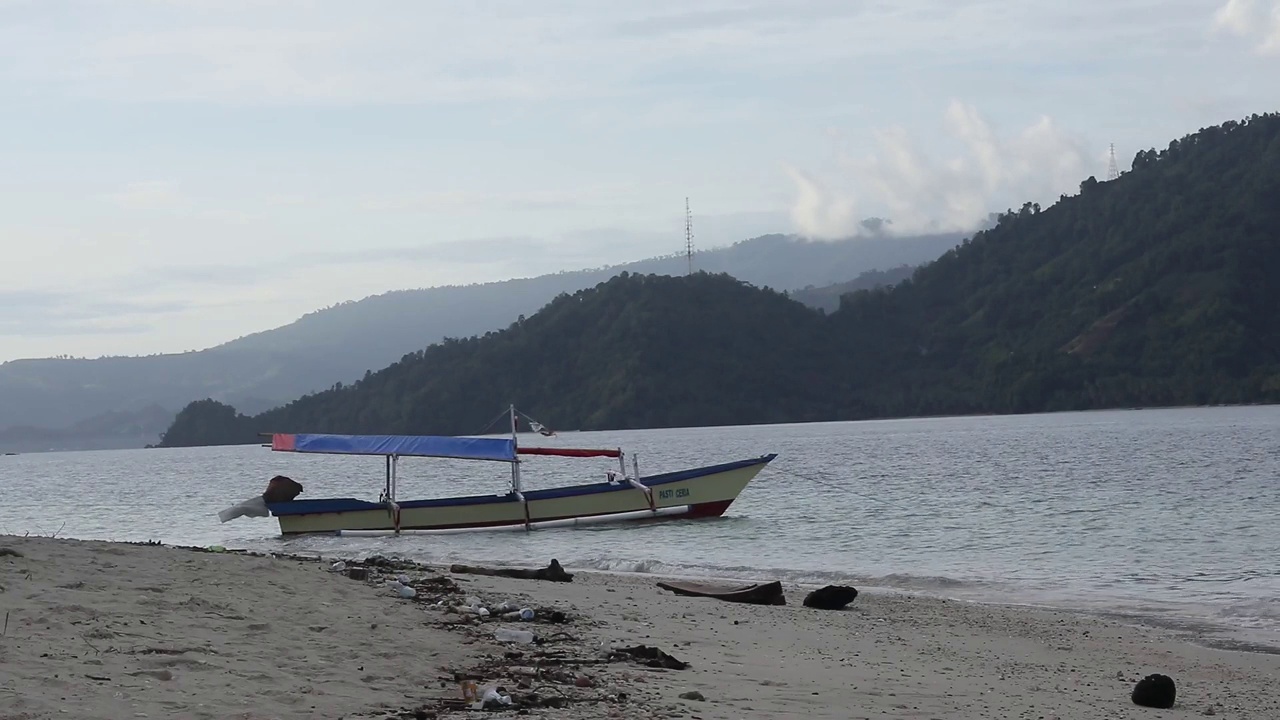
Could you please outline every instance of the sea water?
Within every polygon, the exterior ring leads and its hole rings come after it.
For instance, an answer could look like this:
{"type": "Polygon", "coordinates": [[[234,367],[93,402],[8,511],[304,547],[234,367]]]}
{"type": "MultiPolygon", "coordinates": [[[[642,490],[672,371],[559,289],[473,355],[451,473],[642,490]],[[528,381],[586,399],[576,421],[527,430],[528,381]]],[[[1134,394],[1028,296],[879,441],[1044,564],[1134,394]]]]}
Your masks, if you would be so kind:
{"type": "MultiPolygon", "coordinates": [[[[850,583],[862,589],[895,589],[976,601],[1038,604],[1131,617],[1194,631],[1203,639],[1280,646],[1280,407],[1233,407],[578,433],[537,440],[542,445],[621,448],[637,454],[642,475],[775,453],[779,456],[751,483],[722,519],[492,533],[386,538],[280,537],[275,518],[241,518],[221,525],[216,512],[262,492],[271,476],[285,473],[305,485],[304,497],[353,497],[376,500],[383,483],[382,458],[282,454],[255,446],[30,454],[0,458],[0,532],[195,545],[346,556],[393,554],[425,561],[544,565],[553,557],[569,568],[817,583],[850,583]]],[[[400,498],[503,492],[509,478],[502,464],[407,458],[400,464],[400,498]]],[[[535,458],[521,467],[526,489],[604,479],[617,460],[535,458]]]]}

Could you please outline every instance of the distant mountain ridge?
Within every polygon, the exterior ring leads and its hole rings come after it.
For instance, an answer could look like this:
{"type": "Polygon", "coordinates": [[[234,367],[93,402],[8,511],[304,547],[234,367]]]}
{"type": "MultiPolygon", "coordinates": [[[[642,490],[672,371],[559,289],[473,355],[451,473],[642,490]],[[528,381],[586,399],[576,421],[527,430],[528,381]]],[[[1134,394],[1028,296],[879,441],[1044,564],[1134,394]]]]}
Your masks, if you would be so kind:
{"type": "Polygon", "coordinates": [[[1280,113],[1205,129],[1134,157],[1133,170],[1108,183],[1087,177],[1078,191],[1047,208],[1029,202],[898,283],[842,295],[836,312],[826,314],[781,293],[752,286],[727,274],[679,276],[621,274],[592,288],[564,295],[500,331],[436,343],[352,384],[301,397],[286,405],[252,416],[211,400],[186,406],[163,437],[166,446],[253,442],[256,432],[404,433],[472,434],[510,401],[549,424],[588,430],[1115,408],[1280,402],[1280,126],[1280,113]]]}
{"type": "MultiPolygon", "coordinates": [[[[687,269],[684,256],[666,256],[608,267],[482,284],[393,291],[311,312],[288,325],[239,338],[205,350],[178,354],[90,359],[31,359],[0,363],[0,450],[4,450],[15,426],[22,426],[21,437],[58,437],[58,447],[74,446],[72,425],[113,413],[138,413],[155,406],[173,413],[194,399],[210,398],[231,404],[246,412],[260,412],[307,393],[347,383],[446,337],[467,337],[504,327],[520,316],[532,314],[559,294],[591,287],[621,272],[683,275],[687,269]]],[[[785,235],[766,235],[695,255],[696,267],[782,290],[812,289],[849,281],[868,271],[922,263],[935,258],[964,239],[962,233],[912,237],[867,237],[835,242],[812,242],[785,235]]],[[[830,294],[816,301],[830,306],[830,294]]],[[[153,427],[153,437],[165,428],[153,427]]]]}

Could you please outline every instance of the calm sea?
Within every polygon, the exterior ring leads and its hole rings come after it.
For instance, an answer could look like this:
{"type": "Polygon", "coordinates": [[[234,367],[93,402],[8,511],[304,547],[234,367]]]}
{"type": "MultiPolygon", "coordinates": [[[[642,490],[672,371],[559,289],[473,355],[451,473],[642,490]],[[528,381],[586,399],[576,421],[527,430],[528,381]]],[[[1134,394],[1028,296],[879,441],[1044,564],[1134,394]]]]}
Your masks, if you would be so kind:
{"type": "MultiPolygon", "coordinates": [[[[323,554],[397,554],[422,560],[544,564],[553,556],[570,568],[826,583],[844,581],[865,588],[900,589],[969,600],[1040,604],[1132,616],[1194,630],[1208,640],[1280,644],[1280,406],[1132,411],[564,434],[542,444],[615,447],[638,453],[642,474],[775,453],[780,457],[749,486],[723,519],[536,531],[386,538],[313,537],[282,541],[274,518],[242,518],[220,525],[216,511],[262,492],[269,477],[281,472],[305,484],[304,497],[350,496],[376,500],[382,481],[382,459],[278,454],[256,447],[51,453],[0,457],[0,532],[234,547],[323,554]]],[[[412,459],[401,463],[400,498],[504,491],[506,476],[500,464],[412,459]]],[[[602,479],[616,461],[535,458],[523,468],[526,488],[602,479]]]]}

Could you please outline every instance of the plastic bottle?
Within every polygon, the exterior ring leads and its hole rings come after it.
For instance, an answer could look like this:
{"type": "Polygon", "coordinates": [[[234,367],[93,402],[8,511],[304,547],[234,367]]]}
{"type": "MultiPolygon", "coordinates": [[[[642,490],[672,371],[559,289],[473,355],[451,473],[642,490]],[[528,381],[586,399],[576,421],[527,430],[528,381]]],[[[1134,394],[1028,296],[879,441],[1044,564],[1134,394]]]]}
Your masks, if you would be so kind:
{"type": "Polygon", "coordinates": [[[522,608],[519,612],[520,619],[526,621],[530,621],[534,619],[535,614],[533,610],[529,608],[522,608]]]}
{"type": "Polygon", "coordinates": [[[487,706],[491,703],[495,703],[503,705],[510,705],[512,701],[509,696],[498,693],[495,688],[490,687],[485,689],[482,698],[482,703],[487,706]]]}
{"type": "Polygon", "coordinates": [[[495,630],[495,639],[501,642],[508,642],[524,644],[531,644],[534,640],[534,636],[532,632],[525,630],[518,630],[507,628],[499,628],[495,630]]]}
{"type": "Polygon", "coordinates": [[[398,589],[399,596],[403,598],[410,599],[416,596],[416,590],[409,586],[405,586],[401,585],[398,589]]]}

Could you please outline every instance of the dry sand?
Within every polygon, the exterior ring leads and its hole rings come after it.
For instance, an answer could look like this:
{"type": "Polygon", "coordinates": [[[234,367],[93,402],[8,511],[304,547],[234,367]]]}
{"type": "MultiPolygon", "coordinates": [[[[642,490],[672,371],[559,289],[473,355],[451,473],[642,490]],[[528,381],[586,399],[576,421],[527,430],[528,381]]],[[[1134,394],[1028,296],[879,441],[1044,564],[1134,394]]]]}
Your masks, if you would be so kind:
{"type": "Polygon", "coordinates": [[[555,718],[999,718],[1045,720],[1202,717],[1280,719],[1280,656],[1209,649],[1185,642],[1168,632],[1067,613],[973,604],[891,594],[862,593],[846,612],[818,611],[800,607],[803,591],[788,587],[788,606],[766,607],[676,596],[656,587],[651,577],[578,573],[571,584],[408,570],[420,592],[416,600],[400,599],[374,577],[363,583],[329,571],[326,563],[152,546],[0,536],[0,546],[22,554],[0,557],[0,622],[8,621],[0,641],[0,720],[59,718],[197,718],[222,719],[412,717],[416,707],[447,717],[479,716],[475,711],[448,709],[440,699],[460,697],[454,673],[471,670],[519,695],[517,666],[531,664],[536,653],[599,661],[601,644],[655,646],[692,665],[684,670],[658,670],[625,660],[580,666],[571,672],[590,678],[590,687],[577,687],[568,675],[531,680],[540,697],[570,696],[578,700],[564,709],[530,709],[531,716],[555,718]],[[427,602],[443,575],[490,604],[507,599],[570,612],[570,624],[473,622],[427,602]],[[1151,672],[1169,673],[1178,683],[1178,705],[1169,711],[1137,707],[1128,700],[1134,681],[1151,672]],[[497,625],[530,629],[545,639],[561,631],[573,636],[534,647],[503,645],[491,639],[497,625]],[[688,690],[700,692],[705,701],[681,699],[688,690]],[[505,651],[524,655],[502,661],[505,651]]]}

